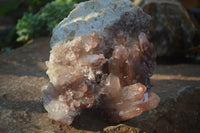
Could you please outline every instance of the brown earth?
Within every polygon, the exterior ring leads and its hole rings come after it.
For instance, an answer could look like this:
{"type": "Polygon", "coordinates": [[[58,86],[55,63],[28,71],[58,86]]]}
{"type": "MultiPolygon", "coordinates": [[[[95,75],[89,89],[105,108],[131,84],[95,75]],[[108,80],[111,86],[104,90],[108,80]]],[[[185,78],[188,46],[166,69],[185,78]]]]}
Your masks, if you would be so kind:
{"type": "Polygon", "coordinates": [[[45,74],[46,68],[44,61],[48,60],[49,52],[49,38],[41,38],[23,47],[0,55],[0,133],[14,132],[15,133],[44,133],[84,132],[88,133],[93,132],[102,132],[111,133],[128,132],[137,133],[141,132],[154,133],[189,133],[187,132],[198,133],[200,129],[200,65],[187,64],[167,65],[158,65],[155,74],[151,79],[152,87],[152,91],[157,93],[161,99],[159,106],[155,110],[148,111],[137,117],[121,123],[114,123],[110,122],[105,118],[101,116],[101,112],[96,109],[85,110],[76,118],[71,126],[64,126],[48,118],[47,113],[43,107],[41,95],[41,87],[48,82],[48,76],[45,74]]]}

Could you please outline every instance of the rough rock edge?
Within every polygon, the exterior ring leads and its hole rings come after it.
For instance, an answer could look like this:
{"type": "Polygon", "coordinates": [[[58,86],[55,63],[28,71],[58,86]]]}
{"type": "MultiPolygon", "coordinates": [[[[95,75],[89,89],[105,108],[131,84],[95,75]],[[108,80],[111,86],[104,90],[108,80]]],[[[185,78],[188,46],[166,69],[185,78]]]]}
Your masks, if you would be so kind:
{"type": "Polygon", "coordinates": [[[73,40],[76,37],[89,34],[89,33],[94,32],[100,33],[103,32],[104,28],[110,25],[113,25],[113,23],[119,20],[121,15],[125,12],[136,11],[140,8],[135,5],[135,4],[128,0],[114,0],[116,1],[110,0],[101,1],[99,0],[92,0],[78,4],[74,10],[69,14],[69,16],[60,22],[53,31],[53,33],[50,44],[51,47],[58,43],[59,42],[64,40],[67,41],[73,40]]]}

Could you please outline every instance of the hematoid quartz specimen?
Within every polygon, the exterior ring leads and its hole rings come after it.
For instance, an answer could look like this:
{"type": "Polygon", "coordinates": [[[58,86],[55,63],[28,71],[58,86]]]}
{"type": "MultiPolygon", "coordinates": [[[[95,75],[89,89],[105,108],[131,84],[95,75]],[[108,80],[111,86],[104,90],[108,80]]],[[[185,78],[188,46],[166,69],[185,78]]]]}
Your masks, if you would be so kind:
{"type": "Polygon", "coordinates": [[[112,120],[117,122],[126,120],[138,116],[144,111],[152,109],[156,107],[160,100],[156,94],[150,91],[150,81],[149,77],[152,76],[155,65],[156,54],[153,45],[148,40],[145,34],[149,25],[150,16],[146,14],[138,7],[128,0],[90,0],[90,1],[79,4],[54,30],[51,40],[52,49],[50,53],[50,57],[47,63],[48,68],[47,73],[50,80],[49,84],[42,88],[42,94],[45,108],[48,112],[50,118],[63,123],[69,126],[73,121],[74,117],[81,113],[81,109],[90,108],[94,105],[104,110],[110,118],[112,120]]]}

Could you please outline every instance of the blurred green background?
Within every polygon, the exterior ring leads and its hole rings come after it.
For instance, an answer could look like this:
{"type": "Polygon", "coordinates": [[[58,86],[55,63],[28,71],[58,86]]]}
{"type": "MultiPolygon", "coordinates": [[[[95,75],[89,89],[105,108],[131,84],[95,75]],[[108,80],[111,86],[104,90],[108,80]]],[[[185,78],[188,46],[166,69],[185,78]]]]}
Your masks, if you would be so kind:
{"type": "Polygon", "coordinates": [[[44,36],[50,36],[53,28],[64,18],[65,18],[74,7],[74,4],[85,1],[87,0],[0,0],[0,52],[9,51],[12,49],[19,47],[25,44],[31,39],[44,36]]]}

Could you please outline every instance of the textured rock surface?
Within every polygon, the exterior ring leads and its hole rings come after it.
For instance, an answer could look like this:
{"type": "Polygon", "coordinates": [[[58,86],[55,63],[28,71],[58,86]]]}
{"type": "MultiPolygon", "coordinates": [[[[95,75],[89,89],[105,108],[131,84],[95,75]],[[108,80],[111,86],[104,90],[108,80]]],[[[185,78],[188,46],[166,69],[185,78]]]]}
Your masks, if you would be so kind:
{"type": "Polygon", "coordinates": [[[129,0],[93,0],[88,2],[82,3],[73,10],[68,17],[61,22],[55,29],[53,33],[51,42],[52,48],[49,61],[47,63],[48,68],[47,73],[50,79],[49,85],[43,87],[42,95],[43,95],[45,109],[48,111],[50,117],[65,124],[70,125],[75,117],[79,114],[82,109],[89,108],[95,105],[96,106],[103,109],[106,114],[112,121],[119,122],[138,116],[144,111],[155,108],[158,104],[160,99],[155,93],[146,91],[151,88],[149,77],[152,76],[154,70],[155,64],[156,53],[152,44],[147,40],[146,36],[147,28],[149,24],[150,16],[146,14],[129,0]],[[72,34],[73,32],[73,36],[68,36],[72,34]]]}
{"type": "Polygon", "coordinates": [[[191,48],[196,47],[200,42],[200,36],[199,31],[200,31],[199,27],[191,17],[187,11],[183,6],[182,4],[175,0],[136,0],[133,2],[143,8],[144,12],[145,12],[152,16],[151,24],[150,29],[150,36],[149,36],[151,43],[152,41],[157,50],[157,55],[160,56],[173,56],[177,57],[182,56],[182,58],[187,54],[185,53],[189,53],[191,48]]]}
{"type": "Polygon", "coordinates": [[[167,133],[171,132],[182,133],[189,133],[187,132],[198,133],[200,130],[200,122],[199,124],[200,112],[200,100],[199,96],[200,90],[197,88],[200,87],[200,65],[185,64],[173,65],[157,65],[154,76],[150,79],[153,87],[152,90],[156,92],[161,98],[161,101],[158,107],[154,110],[148,111],[137,117],[122,123],[125,125],[120,125],[108,122],[106,118],[101,118],[99,110],[84,110],[81,115],[76,117],[72,125],[70,126],[62,126],[58,123],[49,119],[47,113],[43,107],[40,88],[48,82],[48,78],[45,73],[46,69],[44,61],[48,59],[49,53],[49,39],[44,39],[44,38],[36,41],[32,44],[26,46],[0,55],[0,133],[6,133],[10,132],[19,133],[23,132],[28,133],[54,132],[58,133],[75,132],[82,132],[87,133],[103,131],[109,133],[121,131],[138,131],[139,129],[148,133],[167,133]],[[135,129],[132,127],[138,127],[135,129]]]}
{"type": "Polygon", "coordinates": [[[110,126],[103,129],[105,130],[101,133],[142,133],[142,131],[140,129],[129,126],[122,124],[120,124],[116,126],[110,126]]]}
{"type": "MultiPolygon", "coordinates": [[[[121,15],[124,15],[125,12],[129,12],[140,13],[138,10],[140,9],[134,5],[128,0],[115,0],[117,1],[111,0],[102,0],[104,1],[96,0],[92,0],[92,1],[80,4],[71,12],[69,16],[62,21],[61,22],[53,31],[53,35],[51,39],[51,46],[55,45],[56,44],[61,41],[66,40],[66,41],[73,40],[73,39],[84,35],[88,35],[92,32],[98,33],[102,33],[106,27],[113,25],[115,22],[120,20],[121,15]]],[[[140,24],[143,26],[146,24],[147,28],[148,26],[148,22],[150,18],[146,15],[142,13],[140,14],[135,14],[135,18],[139,15],[145,15],[140,17],[142,18],[142,19],[137,20],[144,24],[140,24]]],[[[141,27],[144,31],[145,29],[146,28],[142,27],[141,27]]],[[[140,25],[136,22],[134,22],[138,25],[140,25]]]]}

